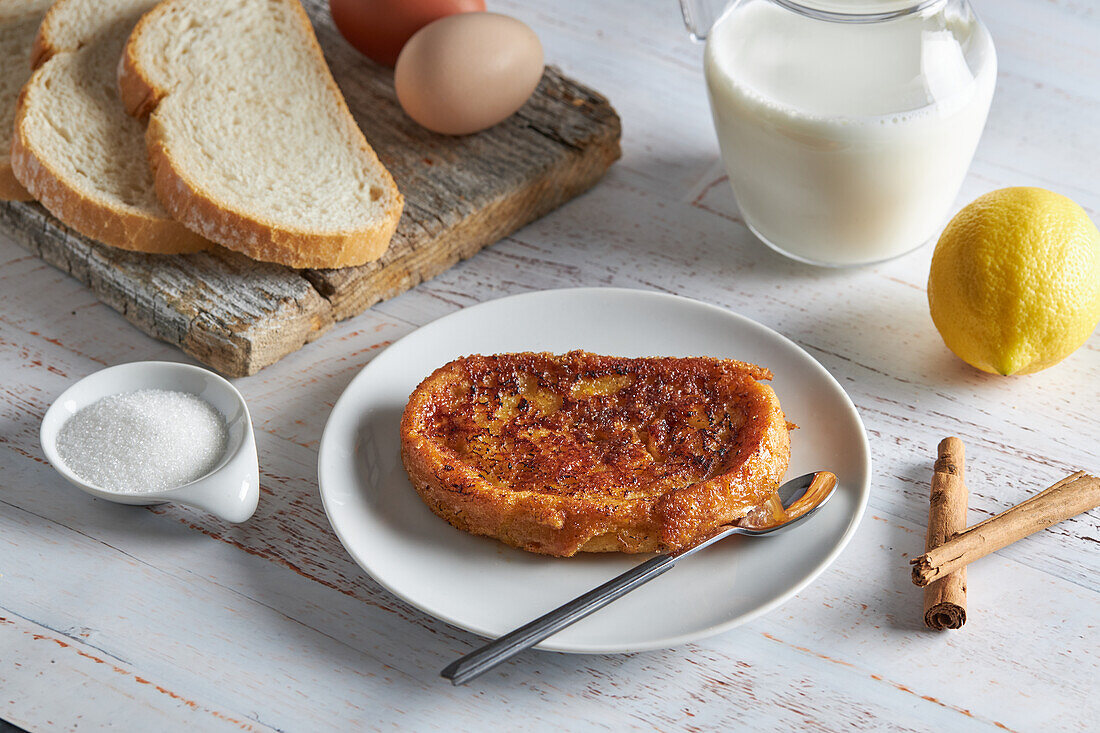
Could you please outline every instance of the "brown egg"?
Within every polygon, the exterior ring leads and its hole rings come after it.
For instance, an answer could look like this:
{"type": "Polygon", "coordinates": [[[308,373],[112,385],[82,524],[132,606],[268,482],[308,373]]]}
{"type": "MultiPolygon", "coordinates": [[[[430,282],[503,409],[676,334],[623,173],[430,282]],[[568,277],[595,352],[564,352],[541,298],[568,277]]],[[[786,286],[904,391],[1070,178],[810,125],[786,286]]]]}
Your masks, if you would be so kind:
{"type": "Polygon", "coordinates": [[[415,32],[436,19],[456,13],[486,10],[484,0],[330,0],[331,15],[338,30],[355,48],[376,62],[393,67],[403,46],[415,32]]]}
{"type": "Polygon", "coordinates": [[[486,12],[473,12],[444,17],[423,27],[404,45],[395,67],[395,87],[399,102],[408,115],[424,127],[439,133],[461,135],[480,131],[501,122],[522,106],[537,86],[543,72],[543,52],[538,38],[527,25],[509,16],[486,12]]]}

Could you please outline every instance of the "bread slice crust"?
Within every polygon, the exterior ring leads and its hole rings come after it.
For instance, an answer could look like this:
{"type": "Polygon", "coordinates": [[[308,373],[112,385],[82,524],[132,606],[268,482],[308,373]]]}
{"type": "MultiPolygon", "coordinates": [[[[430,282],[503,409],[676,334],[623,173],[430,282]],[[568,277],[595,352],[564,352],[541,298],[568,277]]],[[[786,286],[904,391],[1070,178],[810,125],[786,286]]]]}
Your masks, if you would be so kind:
{"type": "Polygon", "coordinates": [[[25,201],[33,198],[12,172],[10,153],[15,107],[19,91],[31,73],[30,50],[42,19],[49,7],[51,0],[8,0],[0,3],[0,126],[0,200],[10,200],[25,201]]]}
{"type": "Polygon", "coordinates": [[[176,144],[181,137],[171,103],[171,96],[186,94],[184,81],[165,78],[164,71],[155,71],[150,49],[157,44],[148,40],[172,14],[186,15],[196,0],[163,0],[137,23],[119,61],[118,84],[124,106],[132,116],[148,118],[146,144],[159,198],[169,212],[188,227],[210,239],[253,258],[300,268],[334,268],[359,265],[378,259],[385,252],[400,220],[404,200],[391,176],[363,136],[329,70],[307,15],[298,0],[273,0],[274,4],[287,6],[309,48],[312,63],[324,69],[323,82],[327,101],[334,104],[348,135],[349,155],[358,156],[365,166],[373,169],[380,180],[370,187],[371,201],[382,201],[386,207],[381,215],[349,227],[298,226],[286,221],[277,221],[260,209],[248,209],[221,196],[186,163],[176,144]]]}
{"type": "Polygon", "coordinates": [[[12,170],[10,153],[0,155],[0,201],[29,201],[35,199],[18,180],[12,170]]]}
{"type": "MultiPolygon", "coordinates": [[[[59,164],[70,152],[53,150],[47,131],[52,110],[67,102],[54,95],[54,86],[61,75],[95,75],[85,60],[98,51],[91,47],[100,44],[112,44],[112,38],[97,36],[97,29],[90,28],[83,34],[73,29],[88,18],[88,9],[96,4],[88,0],[58,0],[45,15],[32,48],[31,61],[35,70],[21,91],[17,100],[11,155],[13,175],[42,205],[64,223],[80,233],[114,247],[141,252],[165,254],[189,253],[207,249],[212,243],[172,219],[154,200],[151,206],[128,204],[104,189],[77,180],[59,164]]],[[[125,21],[125,12],[145,9],[140,2],[108,4],[101,9],[101,17],[105,25],[125,21]]],[[[88,105],[107,118],[104,125],[130,124],[119,101],[117,110],[102,104],[88,105]]],[[[110,85],[114,80],[109,68],[104,78],[88,79],[84,83],[110,85]]],[[[141,156],[142,141],[139,130],[135,130],[133,155],[141,156]]],[[[119,48],[124,38],[116,38],[119,48]]]]}
{"type": "Polygon", "coordinates": [[[562,355],[531,353],[463,357],[439,368],[415,389],[404,411],[401,424],[401,457],[414,488],[432,511],[459,529],[535,553],[567,557],[579,552],[651,552],[683,549],[768,502],[786,470],[790,451],[788,426],[774,391],[759,380],[771,379],[768,370],[743,362],[705,358],[620,358],[577,351],[562,355]]]}

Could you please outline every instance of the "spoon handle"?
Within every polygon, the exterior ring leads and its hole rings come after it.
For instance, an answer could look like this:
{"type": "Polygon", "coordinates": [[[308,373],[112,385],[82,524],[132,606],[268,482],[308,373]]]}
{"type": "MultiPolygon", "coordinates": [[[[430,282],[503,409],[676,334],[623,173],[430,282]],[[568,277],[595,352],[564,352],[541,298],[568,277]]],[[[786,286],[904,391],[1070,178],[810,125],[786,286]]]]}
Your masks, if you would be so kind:
{"type": "Polygon", "coordinates": [[[729,526],[705,540],[676,554],[662,554],[642,563],[537,619],[487,644],[452,663],[442,670],[441,675],[457,686],[472,680],[510,658],[585,617],[667,571],[679,560],[696,553],[734,534],[767,535],[788,528],[807,518],[828,500],[837,484],[836,475],[825,471],[801,476],[784,484],[777,492],[789,503],[777,524],[758,528],[747,528],[736,525],[729,526]]]}
{"type": "Polygon", "coordinates": [[[671,569],[679,557],[662,554],[636,566],[609,581],[529,623],[489,643],[448,665],[440,674],[449,679],[457,686],[470,681],[517,654],[581,619],[671,569]]]}

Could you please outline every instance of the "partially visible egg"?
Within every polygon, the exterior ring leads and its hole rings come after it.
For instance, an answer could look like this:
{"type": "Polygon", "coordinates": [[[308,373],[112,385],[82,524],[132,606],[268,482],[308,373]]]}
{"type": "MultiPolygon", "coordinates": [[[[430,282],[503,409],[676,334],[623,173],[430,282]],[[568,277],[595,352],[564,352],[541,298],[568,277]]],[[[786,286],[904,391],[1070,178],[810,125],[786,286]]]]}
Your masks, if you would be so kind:
{"type": "Polygon", "coordinates": [[[407,42],[398,59],[395,70],[395,88],[401,106],[412,119],[432,131],[453,135],[469,134],[494,126],[518,110],[536,89],[543,72],[543,50],[535,33],[521,21],[496,13],[481,12],[453,15],[434,21],[420,30],[407,42]]]}
{"type": "Polygon", "coordinates": [[[358,50],[376,62],[393,67],[405,42],[420,29],[435,20],[455,13],[485,11],[485,0],[330,0],[330,8],[334,23],[344,38],[358,50]]]}

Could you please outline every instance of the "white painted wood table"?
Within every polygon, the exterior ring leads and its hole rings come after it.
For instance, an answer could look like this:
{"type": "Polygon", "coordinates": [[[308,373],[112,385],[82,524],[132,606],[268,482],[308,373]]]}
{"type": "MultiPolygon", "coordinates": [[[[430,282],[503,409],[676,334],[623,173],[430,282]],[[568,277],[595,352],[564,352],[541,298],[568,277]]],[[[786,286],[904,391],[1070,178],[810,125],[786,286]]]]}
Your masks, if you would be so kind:
{"type": "MultiPolygon", "coordinates": [[[[254,519],[236,527],[181,507],[128,508],[93,499],[67,486],[45,463],[38,442],[38,425],[47,406],[70,382],[107,365],[146,359],[185,360],[182,354],[141,334],[74,281],[5,240],[0,251],[0,717],[30,729],[222,730],[441,729],[639,729],[1096,730],[1100,714],[1098,513],[1065,522],[970,567],[970,622],[959,632],[934,634],[921,625],[921,592],[910,584],[908,559],[922,550],[931,466],[937,440],[954,433],[968,444],[971,523],[998,512],[1078,468],[1100,470],[1100,335],[1061,365],[1034,376],[1007,380],[975,372],[946,351],[929,318],[924,289],[931,248],[875,268],[838,272],[803,267],[771,253],[745,230],[723,175],[706,105],[698,48],[684,37],[673,1],[489,2],[531,24],[544,40],[548,59],[610,97],[622,116],[624,157],[595,190],[416,290],[374,308],[256,376],[236,381],[252,407],[260,447],[262,498],[254,519]],[[791,337],[824,364],[851,394],[871,434],[874,474],[870,506],[856,537],[834,566],[782,608],[719,637],[660,652],[604,656],[530,653],[468,688],[453,689],[436,675],[444,664],[479,642],[474,636],[426,616],[386,593],[350,560],[325,522],[314,477],[318,441],[331,405],[357,371],[392,342],[424,323],[467,305],[512,293],[575,285],[625,286],[688,295],[738,311],[791,337]]],[[[1039,185],[1067,193],[1097,217],[1100,212],[1100,14],[1091,2],[978,1],[1000,51],[1000,75],[987,130],[958,203],[1005,185],[1039,185]]]]}

